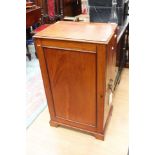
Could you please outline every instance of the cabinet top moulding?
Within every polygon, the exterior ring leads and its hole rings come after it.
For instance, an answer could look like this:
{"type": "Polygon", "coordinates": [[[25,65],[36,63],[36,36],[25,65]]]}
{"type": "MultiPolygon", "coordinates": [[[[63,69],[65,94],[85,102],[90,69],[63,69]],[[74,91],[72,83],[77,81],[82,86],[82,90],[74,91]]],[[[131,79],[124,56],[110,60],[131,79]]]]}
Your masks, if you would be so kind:
{"type": "Polygon", "coordinates": [[[43,38],[61,40],[73,41],[82,42],[94,43],[103,44],[108,44],[117,27],[117,24],[103,23],[98,23],[80,22],[73,22],[63,21],[59,21],[54,24],[51,25],[42,31],[38,33],[33,37],[36,38],[43,38]]]}

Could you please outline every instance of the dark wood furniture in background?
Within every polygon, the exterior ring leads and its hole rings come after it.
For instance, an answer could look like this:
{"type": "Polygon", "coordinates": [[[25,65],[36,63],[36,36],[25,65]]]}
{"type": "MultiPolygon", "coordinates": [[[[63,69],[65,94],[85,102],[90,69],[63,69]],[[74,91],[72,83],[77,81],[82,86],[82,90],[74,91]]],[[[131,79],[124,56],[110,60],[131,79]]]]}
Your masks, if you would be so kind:
{"type": "Polygon", "coordinates": [[[128,18],[124,21],[123,25],[118,27],[117,36],[118,34],[117,41],[118,45],[117,60],[117,66],[121,65],[120,64],[120,60],[123,54],[122,54],[123,52],[127,54],[124,55],[127,55],[126,63],[125,61],[124,64],[125,62],[124,66],[128,67],[128,60],[129,62],[128,58],[129,59],[128,57],[129,53],[128,55],[129,51],[129,39],[128,41],[129,35],[129,18],[127,17],[128,18]]]}
{"type": "Polygon", "coordinates": [[[110,116],[111,116],[113,107],[112,102],[112,94],[114,87],[114,81],[116,74],[115,64],[116,62],[116,45],[117,41],[116,28],[116,24],[98,23],[76,22],[70,22],[60,21],[50,26],[45,30],[34,35],[35,45],[39,59],[48,105],[51,119],[49,124],[52,126],[56,126],[60,125],[87,132],[92,134],[98,139],[104,140],[105,132],[110,116]]]}
{"type": "Polygon", "coordinates": [[[28,43],[27,43],[29,38],[31,37],[30,31],[30,27],[34,25],[36,23],[41,22],[41,8],[38,6],[33,6],[32,8],[26,9],[26,55],[30,61],[31,59],[31,54],[28,47],[28,43]]]}
{"type": "Polygon", "coordinates": [[[49,0],[30,0],[33,1],[38,7],[39,5],[42,9],[42,13],[44,14],[48,14],[48,10],[47,1],[49,0]]]}
{"type": "Polygon", "coordinates": [[[55,12],[56,16],[58,19],[62,19],[66,16],[72,16],[70,17],[76,16],[80,14],[81,14],[82,10],[81,9],[81,0],[55,0],[55,12]]]}
{"type": "Polygon", "coordinates": [[[124,25],[117,27],[119,28],[117,32],[117,50],[116,54],[117,52],[116,61],[116,65],[118,68],[118,69],[115,81],[115,89],[119,83],[121,79],[121,73],[124,67],[129,67],[129,18],[127,17],[123,24],[124,25]]]}
{"type": "Polygon", "coordinates": [[[31,1],[36,5],[40,7],[41,9],[41,13],[43,22],[46,23],[52,23],[54,21],[54,17],[53,19],[49,19],[48,12],[48,0],[29,0],[31,1]]]}
{"type": "Polygon", "coordinates": [[[126,58],[125,67],[129,68],[129,22],[125,32],[125,46],[126,54],[126,58]]]}
{"type": "MultiPolygon", "coordinates": [[[[81,0],[54,0],[55,2],[54,1],[55,7],[55,20],[58,20],[63,19],[64,16],[76,16],[80,14],[81,14],[81,0]]],[[[42,9],[43,16],[49,15],[48,14],[48,8],[47,4],[48,6],[47,0],[30,0],[33,1],[38,7],[39,5],[42,9]]]]}
{"type": "Polygon", "coordinates": [[[33,25],[33,24],[38,23],[41,18],[41,7],[37,6],[32,7],[34,8],[26,9],[26,28],[28,28],[33,25]]]}
{"type": "Polygon", "coordinates": [[[64,14],[63,12],[64,16],[76,16],[81,14],[81,0],[64,0],[63,2],[64,14]]]}

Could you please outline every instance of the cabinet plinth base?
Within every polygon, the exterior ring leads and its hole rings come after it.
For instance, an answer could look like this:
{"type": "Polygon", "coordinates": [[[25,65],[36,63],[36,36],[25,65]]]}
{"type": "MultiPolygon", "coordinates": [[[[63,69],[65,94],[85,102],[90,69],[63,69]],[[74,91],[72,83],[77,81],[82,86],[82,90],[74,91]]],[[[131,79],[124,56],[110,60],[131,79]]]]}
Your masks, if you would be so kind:
{"type": "Polygon", "coordinates": [[[104,134],[94,134],[94,137],[99,140],[103,140],[104,142],[104,134]]]}
{"type": "Polygon", "coordinates": [[[49,124],[50,122],[50,126],[54,127],[58,127],[60,125],[58,123],[54,121],[50,121],[49,124]]]}
{"type": "Polygon", "coordinates": [[[113,106],[110,107],[112,108],[110,108],[108,116],[105,124],[103,129],[103,133],[96,132],[85,129],[83,129],[73,126],[59,122],[58,122],[51,120],[50,120],[49,124],[50,122],[50,126],[55,127],[61,126],[64,127],[71,129],[78,130],[76,131],[81,131],[92,135],[93,136],[97,139],[99,140],[103,140],[104,142],[105,137],[105,133],[111,117],[112,116],[113,106]]]}
{"type": "Polygon", "coordinates": [[[84,129],[80,129],[82,128],[75,127],[65,124],[58,122],[56,122],[52,120],[50,122],[50,126],[55,127],[61,126],[64,127],[75,130],[76,131],[80,131],[86,133],[87,133],[93,136],[97,139],[100,140],[104,140],[104,134],[99,133],[91,131],[84,129]]]}

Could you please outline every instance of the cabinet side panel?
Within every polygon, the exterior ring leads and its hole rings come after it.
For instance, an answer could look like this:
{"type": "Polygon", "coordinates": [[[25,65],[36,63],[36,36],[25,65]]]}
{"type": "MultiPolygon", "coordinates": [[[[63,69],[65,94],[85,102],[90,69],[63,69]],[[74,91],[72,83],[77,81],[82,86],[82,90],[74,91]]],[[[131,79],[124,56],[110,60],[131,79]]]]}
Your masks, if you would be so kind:
{"type": "Polygon", "coordinates": [[[98,132],[103,134],[104,128],[103,124],[104,118],[104,106],[105,102],[104,104],[105,88],[105,84],[106,76],[105,78],[106,66],[106,45],[97,45],[97,130],[98,132]]]}
{"type": "MultiPolygon", "coordinates": [[[[107,60],[106,67],[106,89],[105,98],[104,113],[104,124],[105,126],[108,116],[111,106],[110,103],[110,93],[112,93],[111,89],[109,89],[109,85],[111,80],[113,80],[112,78],[112,58],[111,45],[109,45],[111,44],[107,45],[107,49],[106,54],[107,55],[106,60],[107,60]]],[[[115,81],[112,81],[112,82],[113,83],[115,81]]]]}
{"type": "Polygon", "coordinates": [[[87,125],[96,126],[96,53],[90,53],[74,51],[69,51],[61,49],[58,49],[44,48],[44,52],[46,60],[47,67],[54,101],[54,105],[56,114],[56,117],[70,121],[87,125]]]}
{"type": "Polygon", "coordinates": [[[104,120],[104,124],[105,124],[109,114],[112,104],[113,94],[112,96],[114,89],[114,84],[116,76],[116,40],[115,33],[107,46],[107,56],[106,60],[107,58],[106,69],[106,92],[105,101],[104,120]]]}

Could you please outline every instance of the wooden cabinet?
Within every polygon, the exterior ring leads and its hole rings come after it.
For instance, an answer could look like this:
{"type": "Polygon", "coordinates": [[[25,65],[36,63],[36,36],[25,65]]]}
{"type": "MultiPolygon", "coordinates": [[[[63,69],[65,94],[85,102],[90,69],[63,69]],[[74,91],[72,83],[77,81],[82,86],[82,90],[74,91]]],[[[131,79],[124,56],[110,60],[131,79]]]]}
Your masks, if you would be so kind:
{"type": "Polygon", "coordinates": [[[112,104],[109,104],[111,99],[111,93],[113,90],[113,85],[115,77],[116,49],[116,24],[98,23],[69,22],[61,21],[50,26],[44,30],[38,33],[34,36],[36,49],[38,54],[45,90],[48,103],[48,106],[51,118],[50,122],[51,126],[56,126],[60,125],[84,131],[93,134],[98,139],[104,140],[105,130],[113,108],[112,104]]]}

